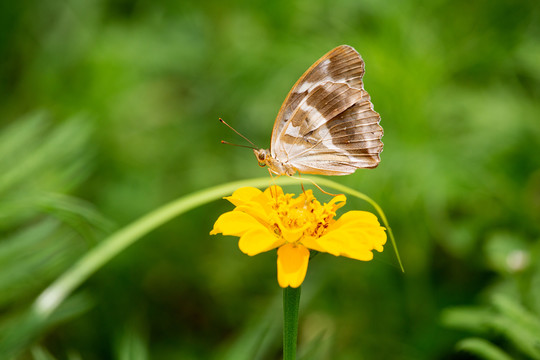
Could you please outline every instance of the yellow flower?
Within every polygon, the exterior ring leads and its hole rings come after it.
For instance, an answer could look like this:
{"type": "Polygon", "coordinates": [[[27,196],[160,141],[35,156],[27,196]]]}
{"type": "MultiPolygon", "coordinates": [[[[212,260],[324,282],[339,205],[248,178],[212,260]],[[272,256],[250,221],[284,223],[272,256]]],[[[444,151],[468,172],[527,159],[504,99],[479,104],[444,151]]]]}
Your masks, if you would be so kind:
{"type": "Polygon", "coordinates": [[[284,288],[288,286],[295,288],[301,285],[307,272],[310,250],[329,253],[336,256],[344,256],[359,260],[368,261],[373,258],[372,250],[382,251],[386,240],[385,228],[381,227],[375,215],[364,211],[350,211],[335,220],[336,210],[345,205],[346,199],[344,195],[335,196],[329,203],[320,205],[310,189],[294,199],[294,194],[285,194],[279,186],[272,186],[263,192],[253,187],[245,187],[237,190],[229,197],[224,198],[236,206],[234,210],[223,214],[218,218],[210,235],[221,233],[225,235],[239,236],[239,247],[242,252],[251,256],[277,248],[277,268],[279,285],[284,288]]]}

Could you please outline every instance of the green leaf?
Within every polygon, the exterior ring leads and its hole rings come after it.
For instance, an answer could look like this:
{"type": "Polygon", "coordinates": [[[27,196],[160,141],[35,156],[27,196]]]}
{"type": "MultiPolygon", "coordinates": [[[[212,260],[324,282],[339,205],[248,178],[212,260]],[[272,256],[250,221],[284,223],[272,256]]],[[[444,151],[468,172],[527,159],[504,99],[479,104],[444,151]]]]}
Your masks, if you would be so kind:
{"type": "Polygon", "coordinates": [[[502,350],[490,342],[484,339],[480,338],[468,338],[460,341],[456,346],[458,350],[467,352],[475,355],[483,359],[488,360],[512,360],[513,358],[507,354],[502,350]]]}
{"type": "Polygon", "coordinates": [[[538,318],[533,314],[528,312],[522,307],[511,299],[500,295],[493,298],[493,302],[496,308],[500,311],[501,315],[491,319],[492,326],[506,337],[520,350],[532,358],[536,359],[540,359],[540,326],[538,318]]]}

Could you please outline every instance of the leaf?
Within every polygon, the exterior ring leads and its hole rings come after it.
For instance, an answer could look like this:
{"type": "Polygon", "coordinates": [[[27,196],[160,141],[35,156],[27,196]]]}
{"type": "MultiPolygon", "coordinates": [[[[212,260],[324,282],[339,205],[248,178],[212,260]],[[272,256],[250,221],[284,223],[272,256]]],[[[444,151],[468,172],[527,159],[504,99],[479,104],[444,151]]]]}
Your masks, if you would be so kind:
{"type": "Polygon", "coordinates": [[[513,358],[507,354],[502,350],[490,342],[484,339],[471,337],[466,339],[461,340],[456,346],[457,350],[464,351],[470,353],[487,360],[512,360],[513,358]]]}

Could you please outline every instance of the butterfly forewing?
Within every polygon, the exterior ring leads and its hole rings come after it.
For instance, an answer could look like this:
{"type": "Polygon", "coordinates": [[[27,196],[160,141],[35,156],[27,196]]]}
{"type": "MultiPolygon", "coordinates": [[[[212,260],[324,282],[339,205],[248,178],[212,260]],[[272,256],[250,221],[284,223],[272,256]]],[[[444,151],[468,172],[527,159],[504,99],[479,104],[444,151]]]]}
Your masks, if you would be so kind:
{"type": "Polygon", "coordinates": [[[271,149],[272,156],[281,162],[290,164],[301,173],[308,173],[334,175],[343,175],[352,173],[358,168],[373,168],[379,164],[379,154],[382,150],[382,128],[379,124],[380,119],[379,114],[374,111],[369,95],[363,88],[362,77],[364,73],[364,63],[361,57],[352,47],[343,45],[334,49],[321,58],[306,71],[293,87],[284,102],[277,117],[272,134],[271,149]]]}

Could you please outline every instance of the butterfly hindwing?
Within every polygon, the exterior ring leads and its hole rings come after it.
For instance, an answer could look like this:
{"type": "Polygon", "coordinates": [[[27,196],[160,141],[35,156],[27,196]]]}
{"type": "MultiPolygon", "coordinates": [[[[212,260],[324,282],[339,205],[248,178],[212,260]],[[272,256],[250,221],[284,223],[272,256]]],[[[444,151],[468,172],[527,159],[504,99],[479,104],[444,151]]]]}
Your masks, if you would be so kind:
{"type": "Polygon", "coordinates": [[[365,109],[365,107],[357,103],[335,117],[334,117],[307,137],[307,143],[297,143],[293,148],[298,152],[290,154],[289,161],[299,172],[306,173],[337,175],[343,175],[352,173],[359,168],[372,168],[377,166],[379,162],[379,154],[382,150],[382,145],[381,139],[383,131],[379,124],[379,115],[371,109],[365,109]],[[358,122],[360,116],[364,121],[358,122]]]}
{"type": "Polygon", "coordinates": [[[272,134],[271,151],[273,157],[282,162],[290,164],[302,173],[309,173],[335,175],[343,175],[352,173],[358,168],[373,168],[379,164],[379,154],[382,149],[382,128],[379,124],[380,119],[379,114],[374,111],[369,95],[363,88],[362,77],[364,73],[364,63],[361,57],[351,46],[339,46],[321,58],[307,70],[292,88],[282,106],[276,120],[272,134]]]}

